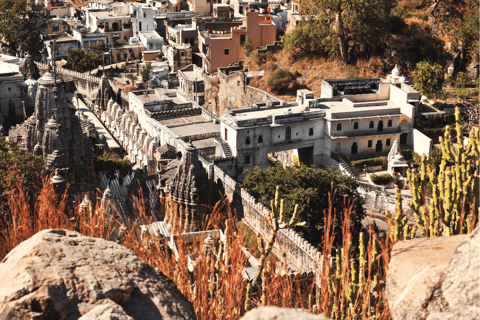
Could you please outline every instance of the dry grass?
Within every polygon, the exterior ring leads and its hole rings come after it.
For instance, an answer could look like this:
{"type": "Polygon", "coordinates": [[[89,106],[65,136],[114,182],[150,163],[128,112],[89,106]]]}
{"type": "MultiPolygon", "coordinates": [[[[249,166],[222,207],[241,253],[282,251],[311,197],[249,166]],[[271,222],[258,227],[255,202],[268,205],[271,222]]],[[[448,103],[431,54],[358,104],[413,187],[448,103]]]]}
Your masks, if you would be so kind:
{"type": "MultiPolygon", "coordinates": [[[[264,63],[255,53],[246,58],[245,63],[249,70],[253,71],[264,70],[264,77],[253,79],[249,85],[271,93],[271,91],[267,84],[271,74],[277,69],[281,68],[286,69],[293,73],[296,69],[300,73],[300,77],[297,80],[301,88],[306,88],[312,91],[316,97],[320,97],[321,91],[321,82],[325,79],[330,79],[347,78],[356,76],[365,77],[372,77],[380,75],[380,71],[381,60],[377,58],[369,61],[359,60],[356,66],[346,68],[344,64],[338,59],[315,56],[304,56],[296,58],[287,52],[282,50],[274,54],[273,59],[264,63]]],[[[295,101],[297,94],[293,91],[283,95],[277,95],[277,97],[288,102],[295,101]]]]}
{"type": "MultiPolygon", "coordinates": [[[[0,220],[0,259],[21,242],[43,229],[58,228],[78,231],[84,235],[109,239],[115,237],[126,247],[131,249],[141,258],[151,265],[158,268],[175,283],[178,288],[192,303],[198,319],[239,319],[249,309],[259,306],[272,305],[290,308],[301,308],[337,319],[390,319],[384,291],[375,289],[385,279],[392,242],[379,242],[374,232],[360,242],[360,246],[353,247],[354,240],[349,226],[355,212],[352,207],[344,211],[342,224],[344,228],[343,250],[335,252],[333,226],[337,222],[332,220],[334,216],[332,206],[325,208],[326,235],[322,250],[325,263],[323,270],[317,272],[317,278],[322,284],[319,292],[312,281],[301,281],[299,276],[286,276],[276,272],[277,268],[286,268],[270,259],[265,266],[265,273],[257,288],[247,289],[247,283],[242,276],[242,271],[247,265],[247,259],[241,250],[246,247],[246,233],[236,229],[235,222],[225,197],[211,209],[212,214],[206,216],[203,222],[207,228],[224,228],[227,240],[225,245],[219,244],[213,255],[205,255],[202,250],[202,243],[188,245],[179,238],[176,242],[179,255],[178,261],[162,240],[149,235],[140,238],[140,224],[152,222],[141,200],[136,207],[137,223],[132,223],[116,219],[99,206],[83,211],[68,207],[65,194],[58,202],[49,179],[45,180],[33,213],[25,203],[28,197],[20,179],[11,182],[10,205],[11,211],[0,220]],[[196,264],[193,274],[188,271],[188,256],[196,257],[196,264]],[[266,289],[261,296],[262,281],[266,289]]],[[[164,209],[174,214],[176,210],[174,204],[167,200],[164,209]]],[[[335,198],[335,192],[330,192],[331,199],[335,198]]]]}

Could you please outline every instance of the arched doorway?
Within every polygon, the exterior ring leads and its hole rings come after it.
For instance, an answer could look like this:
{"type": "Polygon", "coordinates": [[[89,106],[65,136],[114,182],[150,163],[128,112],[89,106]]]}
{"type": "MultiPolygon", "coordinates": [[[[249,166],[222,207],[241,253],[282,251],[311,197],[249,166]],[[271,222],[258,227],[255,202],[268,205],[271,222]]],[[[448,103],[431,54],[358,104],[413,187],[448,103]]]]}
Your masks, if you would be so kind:
{"type": "Polygon", "coordinates": [[[383,130],[383,126],[384,128],[383,122],[381,119],[378,124],[378,132],[384,131],[383,130]]]}
{"type": "Polygon", "coordinates": [[[287,140],[287,141],[291,140],[291,127],[287,127],[285,133],[285,140],[287,140]]]}
{"type": "Polygon", "coordinates": [[[402,133],[400,136],[400,145],[404,145],[407,144],[408,136],[408,134],[406,133],[402,133]]]}
{"type": "Polygon", "coordinates": [[[351,152],[352,156],[353,154],[357,154],[358,150],[358,146],[357,142],[353,142],[353,143],[351,147],[351,152]]]}
{"type": "Polygon", "coordinates": [[[381,152],[383,148],[383,145],[382,140],[378,140],[376,144],[376,152],[381,152]]]}

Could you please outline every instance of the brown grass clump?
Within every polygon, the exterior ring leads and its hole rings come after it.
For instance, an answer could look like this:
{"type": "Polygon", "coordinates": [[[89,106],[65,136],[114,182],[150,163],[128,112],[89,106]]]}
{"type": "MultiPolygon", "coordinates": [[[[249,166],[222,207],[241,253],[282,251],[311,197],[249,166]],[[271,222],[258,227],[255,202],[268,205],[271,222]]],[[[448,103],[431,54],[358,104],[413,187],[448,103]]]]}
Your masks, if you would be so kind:
{"type": "MultiPolygon", "coordinates": [[[[135,208],[136,222],[125,221],[107,213],[99,204],[86,210],[68,207],[66,194],[58,200],[49,180],[45,179],[33,213],[26,204],[28,197],[20,179],[11,182],[12,189],[9,195],[11,211],[0,218],[0,259],[21,242],[43,229],[58,228],[78,231],[84,235],[108,239],[115,238],[152,266],[158,268],[175,283],[178,288],[192,303],[198,319],[238,319],[249,309],[259,306],[271,305],[292,308],[300,308],[337,319],[390,319],[384,291],[378,288],[385,279],[392,243],[388,240],[381,242],[371,228],[368,236],[361,236],[360,245],[353,248],[352,231],[349,226],[355,212],[352,206],[344,212],[342,221],[335,221],[332,203],[324,212],[326,239],[321,249],[324,263],[322,270],[317,270],[317,276],[302,278],[298,275],[288,275],[285,264],[281,264],[275,259],[266,259],[264,276],[256,287],[250,288],[241,273],[247,265],[247,258],[243,252],[247,245],[246,232],[236,228],[236,220],[229,208],[227,198],[223,197],[205,218],[203,222],[206,228],[223,228],[226,236],[226,244],[219,243],[211,256],[203,252],[203,243],[185,244],[181,237],[177,238],[178,259],[163,240],[148,234],[141,237],[140,224],[148,224],[153,220],[140,200],[135,208]],[[340,222],[344,227],[343,249],[333,247],[335,237],[333,226],[340,222]],[[188,258],[195,258],[196,264],[193,273],[188,270],[188,258]],[[322,284],[319,290],[316,283],[322,284]]],[[[167,199],[164,210],[175,210],[174,204],[167,199]]],[[[336,195],[333,190],[330,195],[332,201],[336,195]]]]}

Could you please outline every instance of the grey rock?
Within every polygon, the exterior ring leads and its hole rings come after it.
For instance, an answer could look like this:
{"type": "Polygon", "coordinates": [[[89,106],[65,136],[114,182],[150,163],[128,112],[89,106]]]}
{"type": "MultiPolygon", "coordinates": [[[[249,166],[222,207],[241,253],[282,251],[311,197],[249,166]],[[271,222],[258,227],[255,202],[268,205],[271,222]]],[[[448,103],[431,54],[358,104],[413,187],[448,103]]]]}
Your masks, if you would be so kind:
{"type": "Polygon", "coordinates": [[[394,245],[387,275],[386,288],[386,292],[393,320],[408,319],[425,319],[431,313],[449,311],[448,305],[443,297],[440,289],[451,258],[456,248],[466,237],[466,234],[462,236],[444,237],[425,239],[417,239],[402,241],[394,245]]]}
{"type": "Polygon", "coordinates": [[[329,320],[321,315],[316,315],[306,312],[300,310],[275,307],[261,307],[248,311],[240,320],[289,320],[293,319],[298,320],[329,320]]]}
{"type": "Polygon", "coordinates": [[[471,235],[408,240],[397,243],[392,250],[392,259],[389,265],[386,288],[387,297],[393,319],[424,320],[451,320],[456,319],[467,320],[480,320],[480,232],[478,227],[471,235]]]}
{"type": "Polygon", "coordinates": [[[454,254],[450,262],[442,287],[443,293],[450,306],[451,312],[455,315],[455,319],[462,320],[480,320],[480,231],[478,226],[456,249],[454,254]]]}
{"type": "Polygon", "coordinates": [[[455,318],[453,314],[449,312],[442,312],[438,313],[433,313],[428,316],[426,320],[454,320],[455,318]]]}
{"type": "Polygon", "coordinates": [[[84,236],[76,232],[60,230],[44,230],[17,246],[0,263],[0,319],[34,319],[38,320],[49,319],[78,319],[91,311],[106,316],[111,315],[113,320],[118,312],[118,319],[128,319],[127,315],[134,319],[196,319],[192,304],[179,292],[173,282],[156,269],[151,267],[129,250],[113,242],[84,236]],[[120,306],[115,309],[112,303],[120,306]]]}
{"type": "Polygon", "coordinates": [[[80,320],[133,320],[135,319],[126,314],[122,307],[110,300],[105,300],[102,304],[98,305],[85,314],[78,319],[80,320]]]}

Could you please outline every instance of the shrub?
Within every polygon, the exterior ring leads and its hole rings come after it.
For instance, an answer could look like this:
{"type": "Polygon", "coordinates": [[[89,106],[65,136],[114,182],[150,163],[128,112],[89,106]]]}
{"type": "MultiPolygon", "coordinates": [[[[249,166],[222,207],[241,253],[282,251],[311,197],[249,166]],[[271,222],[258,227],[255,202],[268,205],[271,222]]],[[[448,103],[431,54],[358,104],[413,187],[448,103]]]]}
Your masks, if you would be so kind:
{"type": "Polygon", "coordinates": [[[115,45],[125,45],[127,42],[125,40],[121,39],[118,39],[114,41],[115,45]]]}
{"type": "Polygon", "coordinates": [[[381,185],[386,185],[392,180],[392,176],[389,174],[384,174],[380,175],[372,174],[370,177],[371,181],[376,184],[381,185]]]}
{"type": "Polygon", "coordinates": [[[355,168],[362,168],[366,166],[369,167],[375,166],[379,166],[383,165],[383,159],[379,157],[375,158],[363,159],[359,160],[351,161],[351,166],[355,168]]]}
{"type": "Polygon", "coordinates": [[[269,87],[272,91],[273,92],[277,94],[281,93],[288,89],[295,81],[295,75],[289,71],[284,69],[280,69],[276,71],[269,77],[268,84],[269,87]]]}

